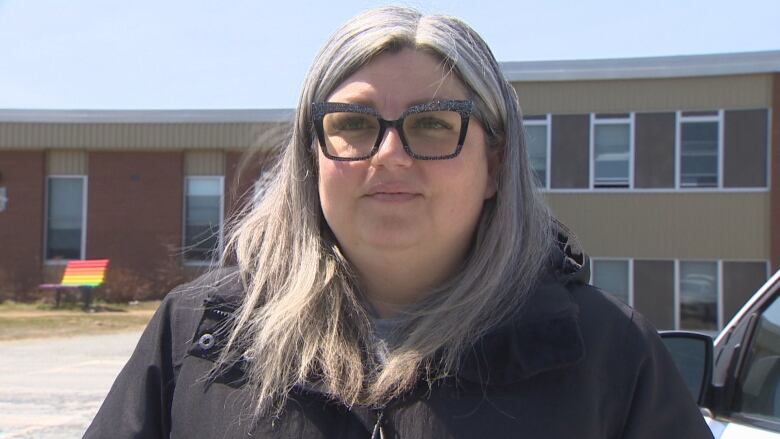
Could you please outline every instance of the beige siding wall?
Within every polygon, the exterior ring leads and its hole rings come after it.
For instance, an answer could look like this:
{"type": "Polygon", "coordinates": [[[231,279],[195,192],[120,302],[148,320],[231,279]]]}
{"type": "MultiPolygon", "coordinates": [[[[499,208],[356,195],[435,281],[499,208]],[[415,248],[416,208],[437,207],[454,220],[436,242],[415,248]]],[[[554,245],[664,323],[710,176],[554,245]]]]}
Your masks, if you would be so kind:
{"type": "Polygon", "coordinates": [[[49,151],[46,156],[46,163],[47,175],[88,175],[88,157],[86,151],[49,151]]]}
{"type": "Polygon", "coordinates": [[[754,108],[766,108],[771,106],[772,75],[742,75],[688,78],[580,81],[517,82],[513,84],[518,92],[521,106],[526,115],[553,113],[557,114],[598,112],[607,113],[611,112],[696,110],[754,108]]]}
{"type": "Polygon", "coordinates": [[[769,260],[769,192],[722,193],[547,193],[546,197],[558,218],[578,235],[587,253],[596,257],[628,257],[652,259],[700,259],[769,260]]]}
{"type": "Polygon", "coordinates": [[[185,175],[197,175],[220,176],[225,174],[225,153],[221,151],[204,151],[200,152],[187,152],[185,155],[184,167],[185,175]]]}
{"type": "Polygon", "coordinates": [[[252,146],[268,147],[276,139],[272,137],[284,132],[287,124],[271,123],[167,123],[163,124],[141,123],[0,123],[0,149],[72,149],[76,148],[121,150],[128,149],[208,149],[245,148],[252,146]]]}

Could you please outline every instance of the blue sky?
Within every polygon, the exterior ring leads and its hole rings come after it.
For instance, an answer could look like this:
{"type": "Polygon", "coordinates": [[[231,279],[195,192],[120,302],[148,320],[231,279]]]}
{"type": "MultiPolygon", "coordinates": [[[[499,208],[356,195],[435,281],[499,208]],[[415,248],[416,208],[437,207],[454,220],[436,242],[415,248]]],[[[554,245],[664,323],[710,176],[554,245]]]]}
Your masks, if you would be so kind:
{"type": "MultiPolygon", "coordinates": [[[[344,21],[363,9],[388,3],[384,1],[320,1],[274,0],[270,1],[134,0],[0,0],[0,109],[26,108],[55,109],[186,109],[294,107],[303,77],[319,46],[344,21]]],[[[780,49],[780,0],[746,0],[566,1],[562,0],[468,1],[421,0],[392,3],[414,6],[426,12],[439,12],[458,16],[473,26],[489,43],[499,61],[609,58],[752,51],[780,49]]]]}

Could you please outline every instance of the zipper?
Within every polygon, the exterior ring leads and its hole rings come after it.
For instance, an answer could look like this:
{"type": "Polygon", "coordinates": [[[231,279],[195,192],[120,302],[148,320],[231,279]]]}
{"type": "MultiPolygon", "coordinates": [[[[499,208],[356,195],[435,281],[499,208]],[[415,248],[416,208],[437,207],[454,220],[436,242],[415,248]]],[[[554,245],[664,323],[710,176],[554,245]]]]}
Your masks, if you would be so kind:
{"type": "Polygon", "coordinates": [[[225,318],[233,314],[219,309],[211,309],[210,311],[224,318],[225,318]]]}
{"type": "Polygon", "coordinates": [[[237,306],[222,299],[209,298],[204,301],[204,307],[207,313],[211,313],[211,314],[219,319],[224,320],[233,317],[236,310],[237,306]]]}
{"type": "Polygon", "coordinates": [[[385,439],[384,431],[382,424],[384,412],[384,408],[380,408],[377,412],[377,416],[376,420],[370,439],[385,439]]]}

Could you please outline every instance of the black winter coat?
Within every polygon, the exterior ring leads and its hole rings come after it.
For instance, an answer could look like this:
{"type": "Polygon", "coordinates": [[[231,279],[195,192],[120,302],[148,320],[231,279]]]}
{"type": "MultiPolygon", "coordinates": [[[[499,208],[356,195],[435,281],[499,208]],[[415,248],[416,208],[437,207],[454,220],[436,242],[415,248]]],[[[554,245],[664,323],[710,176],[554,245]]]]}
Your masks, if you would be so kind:
{"type": "Polygon", "coordinates": [[[240,281],[216,281],[217,275],[206,276],[169,293],[143,334],[130,360],[121,372],[84,438],[361,438],[379,437],[379,427],[385,439],[434,438],[472,438],[685,439],[712,438],[711,434],[654,328],[642,316],[583,282],[589,273],[570,256],[558,258],[558,267],[529,297],[522,314],[485,336],[466,359],[456,376],[436,382],[431,389],[425,383],[402,399],[392,402],[382,412],[362,407],[349,408],[332,401],[314,387],[295,387],[281,419],[250,422],[247,388],[242,385],[242,362],[211,384],[205,379],[225,338],[217,329],[232,315],[243,292],[240,281]]]}

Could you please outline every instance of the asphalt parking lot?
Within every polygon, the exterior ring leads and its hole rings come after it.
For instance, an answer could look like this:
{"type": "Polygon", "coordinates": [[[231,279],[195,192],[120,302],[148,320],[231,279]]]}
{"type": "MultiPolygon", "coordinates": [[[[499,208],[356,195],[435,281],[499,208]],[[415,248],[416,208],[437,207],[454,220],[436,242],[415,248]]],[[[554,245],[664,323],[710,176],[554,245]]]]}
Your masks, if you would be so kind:
{"type": "Polygon", "coordinates": [[[105,397],[114,379],[129,357],[140,336],[140,331],[124,333],[0,342],[0,438],[5,439],[33,438],[44,439],[80,438],[105,397]]]}

